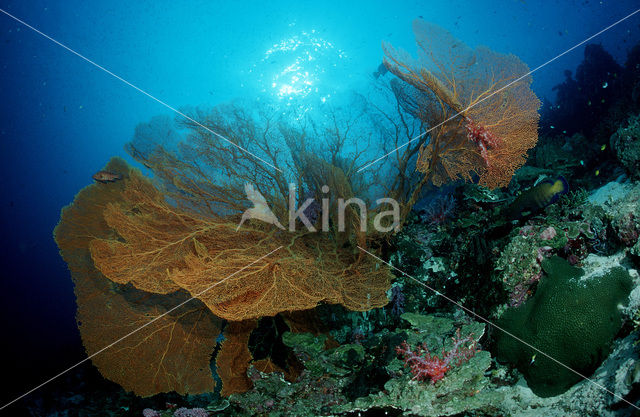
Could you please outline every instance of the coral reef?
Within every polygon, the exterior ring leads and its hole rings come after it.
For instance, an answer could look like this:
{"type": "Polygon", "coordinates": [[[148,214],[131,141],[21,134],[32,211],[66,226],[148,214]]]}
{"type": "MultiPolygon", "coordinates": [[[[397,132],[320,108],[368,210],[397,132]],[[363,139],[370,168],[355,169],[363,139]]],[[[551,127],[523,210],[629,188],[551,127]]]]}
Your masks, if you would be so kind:
{"type": "Polygon", "coordinates": [[[348,401],[342,392],[350,378],[349,368],[364,360],[364,348],[357,344],[345,344],[333,349],[325,349],[327,342],[327,335],[315,336],[309,333],[292,334],[287,332],[282,339],[286,345],[293,348],[295,353],[305,364],[305,369],[293,384],[286,381],[281,373],[264,374],[252,366],[249,370],[249,378],[253,381],[254,389],[242,394],[235,394],[230,397],[231,403],[239,409],[242,414],[253,415],[261,413],[273,413],[287,415],[311,415],[324,414],[331,407],[348,401]]]}
{"type": "MultiPolygon", "coordinates": [[[[491,363],[489,352],[480,350],[465,356],[469,358],[450,370],[437,383],[421,382],[417,381],[411,372],[402,372],[404,362],[397,358],[391,361],[386,367],[389,373],[401,374],[385,383],[384,391],[356,399],[353,403],[338,408],[342,410],[370,411],[377,410],[399,410],[409,414],[423,416],[438,415],[442,416],[485,411],[492,409],[492,403],[496,404],[500,402],[500,395],[487,388],[490,380],[484,375],[491,363]]],[[[455,329],[455,322],[449,318],[430,315],[426,316],[407,312],[403,316],[411,325],[412,329],[408,331],[406,343],[411,346],[421,344],[428,350],[443,349],[454,352],[456,343],[462,340],[479,340],[484,334],[484,324],[469,322],[462,325],[456,334],[455,329]]]]}
{"type": "MultiPolygon", "coordinates": [[[[77,323],[87,352],[100,375],[102,395],[55,393],[66,404],[81,404],[93,413],[153,416],[261,415],[564,416],[631,414],[628,401],[637,403],[640,381],[637,341],[640,329],[640,232],[638,166],[639,47],[633,50],[622,68],[599,46],[589,45],[575,78],[567,71],[555,105],[546,105],[540,140],[537,133],[539,99],[531,92],[527,66],[516,57],[466,45],[438,26],[417,19],[412,27],[419,47],[417,59],[384,43],[384,69],[375,78],[375,97],[355,96],[347,108],[327,108],[325,119],[292,116],[272,105],[236,102],[207,110],[185,109],[191,121],[160,116],[140,125],[125,151],[151,172],[148,177],[116,157],[104,167],[119,179],[85,187],[63,211],[54,236],[73,278],[78,306],[77,323]],[[386,206],[373,204],[381,195],[399,202],[399,218],[384,217],[386,206]],[[345,205],[341,224],[340,201],[360,196],[365,206],[345,205]],[[477,322],[456,303],[488,320],[477,322]],[[391,268],[358,248],[390,261],[391,268]],[[263,217],[246,218],[249,210],[259,210],[263,217]],[[562,363],[558,363],[526,345],[530,344],[562,363]]],[[[51,411],[41,404],[32,413],[46,415],[51,411]]]]}
{"type": "Polygon", "coordinates": [[[503,250],[495,265],[498,279],[502,282],[509,295],[509,306],[519,306],[532,294],[532,290],[542,276],[541,262],[553,255],[559,255],[566,259],[570,264],[575,265],[582,261],[589,253],[589,246],[595,245],[596,232],[592,229],[591,222],[596,227],[600,218],[590,217],[591,223],[587,221],[571,221],[549,218],[540,224],[528,224],[516,230],[517,234],[511,238],[503,250]]]}
{"type": "Polygon", "coordinates": [[[496,337],[495,354],[499,360],[511,362],[524,374],[531,389],[538,395],[543,397],[561,394],[581,379],[581,376],[527,346],[523,346],[521,339],[558,361],[581,374],[588,375],[596,369],[608,354],[611,343],[623,322],[618,305],[626,303],[632,284],[628,273],[621,267],[586,272],[570,265],[559,257],[553,257],[541,263],[547,275],[542,279],[534,296],[519,307],[506,311],[497,324],[520,339],[516,340],[510,335],[499,333],[496,337]]]}
{"type": "MultiPolygon", "coordinates": [[[[628,168],[620,169],[621,161],[628,165],[629,160],[623,160],[633,154],[626,155],[622,150],[627,148],[628,142],[615,133],[626,124],[629,117],[640,112],[638,67],[640,47],[636,46],[630,49],[624,66],[620,66],[601,45],[589,44],[585,49],[583,62],[579,66],[574,80],[570,71],[565,71],[566,81],[555,88],[557,92],[555,103],[545,103],[542,111],[541,132],[541,144],[575,152],[580,157],[579,165],[574,168],[572,174],[574,181],[587,188],[595,187],[619,177],[628,168]],[[575,134],[579,134],[583,139],[577,143],[575,134]]],[[[551,161],[556,159],[555,154],[549,154],[551,161]]],[[[562,170],[562,161],[558,165],[562,170]]]]}
{"type": "Polygon", "coordinates": [[[441,357],[431,353],[424,345],[412,348],[405,342],[396,348],[396,352],[402,355],[406,366],[410,368],[414,380],[429,380],[434,384],[438,381],[444,378],[446,373],[454,367],[458,367],[476,354],[476,343],[471,334],[465,338],[461,338],[459,329],[457,329],[455,337],[452,338],[453,346],[449,351],[442,350],[441,357]]]}
{"type": "Polygon", "coordinates": [[[630,117],[625,124],[618,129],[610,138],[611,145],[615,152],[617,157],[626,170],[630,177],[640,178],[640,115],[636,115],[630,117]]]}
{"type": "Polygon", "coordinates": [[[536,395],[523,383],[496,388],[502,395],[501,411],[506,415],[521,417],[532,417],[540,415],[558,417],[570,416],[577,417],[588,415],[611,417],[633,415],[635,411],[624,399],[635,401],[629,395],[634,387],[640,382],[640,370],[637,365],[638,355],[637,349],[634,345],[635,335],[630,335],[622,339],[615,341],[610,355],[587,380],[583,380],[561,395],[543,398],[536,395]],[[616,394],[614,398],[610,393],[616,394]]]}
{"type": "Polygon", "coordinates": [[[158,411],[148,408],[143,410],[143,417],[209,417],[210,413],[206,409],[202,408],[192,408],[180,407],[174,411],[170,409],[163,411],[158,411]]]}
{"type": "Polygon", "coordinates": [[[461,340],[470,341],[474,346],[484,333],[484,325],[472,322],[460,323],[448,318],[405,313],[402,317],[411,324],[411,329],[407,331],[400,328],[391,333],[387,330],[370,336],[363,344],[344,344],[335,348],[326,349],[326,336],[315,336],[308,334],[285,334],[286,343],[292,347],[306,368],[295,382],[287,382],[279,373],[263,374],[252,368],[249,372],[254,381],[254,388],[246,393],[231,395],[230,400],[238,413],[247,414],[269,413],[273,415],[333,415],[361,411],[385,410],[394,414],[399,410],[418,415],[451,415],[466,411],[492,409],[491,402],[502,398],[486,389],[490,380],[483,375],[491,362],[487,351],[468,350],[464,355],[468,360],[462,360],[435,383],[411,381],[413,374],[403,372],[403,361],[397,357],[394,348],[403,342],[412,345],[423,344],[431,350],[439,347],[451,352],[456,351],[456,346],[461,340]],[[368,387],[375,388],[372,392],[360,391],[368,387]]]}
{"type": "Polygon", "coordinates": [[[640,185],[637,183],[627,183],[623,184],[616,182],[611,182],[596,190],[589,198],[590,203],[603,209],[610,221],[612,226],[614,236],[624,247],[632,247],[637,246],[640,235],[640,221],[637,216],[640,199],[640,185]]]}

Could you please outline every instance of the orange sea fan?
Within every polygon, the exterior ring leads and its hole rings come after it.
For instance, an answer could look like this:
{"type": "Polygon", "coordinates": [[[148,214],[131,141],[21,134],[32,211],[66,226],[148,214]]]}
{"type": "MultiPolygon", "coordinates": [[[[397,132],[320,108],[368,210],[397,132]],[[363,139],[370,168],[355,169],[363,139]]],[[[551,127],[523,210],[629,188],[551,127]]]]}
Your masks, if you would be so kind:
{"type": "MultiPolygon", "coordinates": [[[[142,396],[171,391],[194,394],[213,390],[214,380],[208,366],[224,319],[228,320],[224,337],[234,342],[224,343],[216,360],[225,393],[242,391],[248,387],[242,376],[251,358],[246,352],[249,331],[241,325],[260,317],[311,309],[323,302],[340,304],[352,310],[365,311],[386,305],[391,271],[355,248],[356,244],[366,248],[375,247],[374,239],[358,229],[361,212],[350,207],[346,214],[347,231],[337,231],[334,217],[328,232],[286,231],[255,220],[247,220],[238,231],[240,216],[247,206],[243,185],[250,182],[265,196],[278,219],[288,218],[288,183],[278,172],[269,170],[236,147],[222,145],[198,126],[187,125],[187,140],[167,147],[155,142],[153,132],[160,129],[167,137],[178,138],[177,132],[167,131],[167,118],[161,118],[141,129],[148,141],[137,141],[126,147],[133,157],[154,171],[153,181],[116,157],[104,168],[123,177],[114,183],[89,185],[79,192],[71,206],[64,208],[54,236],[73,276],[78,304],[78,322],[84,345],[99,371],[107,378],[142,396]],[[239,356],[228,347],[241,345],[243,350],[239,356]],[[170,310],[191,297],[195,298],[174,311],[170,310]],[[271,256],[255,261],[278,248],[271,256]]],[[[354,196],[354,172],[310,154],[294,162],[277,146],[277,136],[270,127],[258,127],[241,111],[213,113],[200,119],[213,130],[223,132],[240,144],[276,162],[285,159],[297,178],[306,178],[305,187],[329,184],[340,198],[354,196]],[[239,132],[252,131],[258,139],[250,142],[239,134],[232,137],[236,125],[239,132]]],[[[277,369],[266,362],[259,364],[264,370],[277,369]]]]}
{"type": "Polygon", "coordinates": [[[219,375],[223,383],[222,395],[227,396],[231,394],[244,392],[251,388],[252,384],[247,376],[246,372],[252,359],[253,359],[248,347],[248,344],[251,333],[257,326],[257,320],[248,320],[240,322],[232,322],[228,324],[225,333],[225,339],[222,343],[220,350],[216,358],[216,363],[219,375]]]}
{"type": "Polygon", "coordinates": [[[123,160],[115,157],[104,169],[124,175],[125,180],[110,184],[93,184],[80,191],[71,205],[63,209],[60,222],[55,228],[54,235],[62,256],[69,266],[74,283],[78,306],[77,319],[84,346],[102,375],[141,396],[149,396],[160,392],[197,393],[210,391],[216,386],[208,364],[222,323],[200,301],[195,300],[170,312],[168,311],[189,298],[184,291],[161,296],[141,291],[129,286],[119,285],[106,278],[94,266],[88,246],[92,240],[113,237],[113,231],[101,215],[108,205],[121,199],[125,182],[132,172],[123,160]],[[165,314],[150,324],[151,320],[165,314]],[[133,332],[145,325],[140,331],[133,332]]]}
{"type": "MultiPolygon", "coordinates": [[[[186,215],[157,198],[156,190],[138,171],[131,169],[122,159],[114,158],[104,169],[122,174],[124,180],[109,184],[93,184],[80,191],[72,204],[64,209],[54,235],[74,280],[78,306],[77,318],[83,343],[94,364],[104,377],[141,396],[149,396],[161,392],[175,391],[181,394],[193,394],[213,391],[215,384],[209,365],[223,323],[205,303],[209,303],[219,316],[234,317],[266,315],[316,305],[320,300],[341,301],[353,308],[367,309],[386,303],[385,291],[388,284],[388,276],[379,271],[379,288],[372,286],[358,297],[363,288],[352,283],[358,275],[358,267],[351,275],[347,267],[334,268],[322,277],[322,282],[311,276],[318,266],[299,258],[299,270],[289,270],[291,277],[285,277],[283,282],[307,289],[303,294],[283,285],[265,290],[259,284],[264,280],[269,288],[268,276],[257,273],[274,268],[287,269],[283,260],[261,265],[221,290],[218,295],[191,301],[172,311],[191,297],[178,284],[172,293],[153,284],[158,280],[181,275],[170,271],[188,271],[189,261],[182,263],[165,247],[169,245],[178,254],[201,255],[217,249],[229,256],[229,245],[214,245],[206,233],[217,231],[218,223],[208,223],[209,231],[192,217],[186,215]],[[178,244],[185,234],[190,237],[184,247],[178,244]],[[147,252],[138,252],[144,241],[149,245],[147,252]],[[309,284],[295,282],[295,278],[309,279],[309,284]],[[100,268],[119,280],[113,280],[101,273],[100,268]],[[138,230],[146,239],[142,239],[132,230],[138,230]],[[172,224],[179,217],[181,227],[172,224]],[[259,301],[252,297],[254,293],[261,296],[259,301]],[[206,243],[194,245],[198,238],[206,243]],[[163,275],[159,270],[167,267],[163,275]]],[[[225,341],[216,359],[224,393],[240,392],[250,387],[245,372],[252,358],[247,347],[248,336],[257,323],[254,319],[230,323],[225,328],[225,341]]],[[[230,267],[220,264],[223,274],[237,272],[246,264],[230,267]]],[[[356,281],[365,286],[373,283],[364,279],[356,281]]],[[[259,236],[263,238],[269,234],[263,230],[259,236]]]]}
{"type": "Polygon", "coordinates": [[[474,174],[479,176],[479,184],[493,188],[507,185],[516,169],[524,164],[528,149],[534,147],[537,141],[538,111],[540,102],[530,88],[531,78],[527,66],[515,56],[500,54],[483,47],[472,49],[436,25],[418,19],[413,22],[413,30],[419,49],[419,58],[417,62],[404,52],[395,50],[389,44],[383,44],[386,65],[390,71],[414,88],[423,96],[421,102],[426,104],[417,115],[425,124],[433,129],[429,132],[431,139],[422,149],[416,168],[422,172],[437,186],[454,179],[470,180],[474,174]]]}
{"type": "Polygon", "coordinates": [[[130,283],[140,290],[161,293],[182,288],[201,300],[216,316],[235,321],[274,315],[280,312],[303,310],[315,307],[319,302],[338,303],[354,310],[367,310],[387,304],[386,292],[389,284],[389,270],[377,267],[372,258],[336,250],[334,241],[325,233],[289,233],[250,222],[241,231],[236,231],[238,216],[227,219],[220,217],[205,218],[200,215],[176,208],[157,197],[158,193],[151,184],[134,170],[128,179],[118,204],[107,205],[103,215],[114,234],[108,238],[97,238],[90,241],[91,255],[96,267],[108,278],[119,283],[130,283]],[[250,265],[258,255],[268,253],[284,245],[278,253],[258,263],[250,265]]]}

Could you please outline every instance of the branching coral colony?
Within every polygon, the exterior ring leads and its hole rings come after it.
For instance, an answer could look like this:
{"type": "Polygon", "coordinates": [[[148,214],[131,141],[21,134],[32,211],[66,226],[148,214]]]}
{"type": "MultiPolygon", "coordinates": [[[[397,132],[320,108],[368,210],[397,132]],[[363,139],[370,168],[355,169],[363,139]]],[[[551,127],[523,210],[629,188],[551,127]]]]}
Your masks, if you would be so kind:
{"type": "MultiPolygon", "coordinates": [[[[181,394],[213,391],[215,383],[209,366],[217,337],[224,328],[224,340],[216,358],[217,372],[223,382],[223,395],[247,390],[251,385],[245,373],[252,356],[247,343],[260,318],[280,314],[292,332],[309,330],[295,314],[324,303],[340,304],[352,310],[365,311],[386,305],[391,272],[356,246],[378,253],[390,236],[367,226],[385,209],[367,202],[366,211],[353,206],[346,207],[344,231],[335,227],[338,200],[357,196],[368,202],[378,192],[399,202],[401,226],[425,183],[440,185],[455,178],[470,179],[477,173],[482,184],[493,187],[506,184],[527,150],[535,144],[538,101],[528,88],[529,78],[522,78],[505,90],[498,91],[527,69],[517,58],[480,49],[475,52],[433,25],[418,20],[413,26],[423,56],[419,67],[385,45],[388,68],[401,78],[390,83],[391,104],[361,103],[361,111],[333,109],[324,125],[309,119],[283,118],[280,110],[235,105],[219,106],[210,111],[192,110],[188,121],[159,117],[137,127],[134,140],[125,147],[130,155],[154,173],[151,180],[116,157],[104,169],[121,174],[121,181],[91,185],[80,191],[71,205],[64,208],[54,236],[74,280],[78,306],[78,323],[85,348],[102,375],[143,397],[173,390],[181,394]],[[327,232],[314,233],[303,227],[291,232],[250,219],[237,231],[242,212],[249,207],[244,191],[247,182],[266,199],[277,219],[289,218],[289,184],[293,182],[298,205],[308,196],[327,199],[329,217],[309,216],[327,232]],[[361,174],[357,171],[382,154],[398,147],[428,128],[435,128],[382,161],[377,168],[361,174]],[[222,140],[213,131],[283,171],[274,170],[246,152],[222,140]],[[258,262],[253,261],[281,247],[276,253],[258,262]],[[322,193],[325,185],[331,190],[329,197],[322,193]],[[461,118],[447,120],[461,110],[461,118]]],[[[265,370],[281,369],[267,358],[265,370]]],[[[383,226],[393,229],[391,221],[383,220],[383,226]]]]}

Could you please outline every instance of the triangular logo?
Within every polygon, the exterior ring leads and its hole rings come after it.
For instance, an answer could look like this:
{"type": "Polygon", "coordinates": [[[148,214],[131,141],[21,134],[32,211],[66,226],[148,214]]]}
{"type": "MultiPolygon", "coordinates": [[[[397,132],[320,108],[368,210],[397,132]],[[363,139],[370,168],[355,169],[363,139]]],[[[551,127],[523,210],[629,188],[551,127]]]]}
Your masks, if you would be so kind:
{"type": "Polygon", "coordinates": [[[262,194],[250,183],[246,183],[244,188],[248,199],[253,203],[253,207],[244,211],[240,222],[237,227],[236,231],[238,231],[244,222],[249,219],[255,219],[260,220],[266,223],[273,224],[285,231],[285,227],[281,225],[277,218],[270,209],[266,200],[262,194]]]}

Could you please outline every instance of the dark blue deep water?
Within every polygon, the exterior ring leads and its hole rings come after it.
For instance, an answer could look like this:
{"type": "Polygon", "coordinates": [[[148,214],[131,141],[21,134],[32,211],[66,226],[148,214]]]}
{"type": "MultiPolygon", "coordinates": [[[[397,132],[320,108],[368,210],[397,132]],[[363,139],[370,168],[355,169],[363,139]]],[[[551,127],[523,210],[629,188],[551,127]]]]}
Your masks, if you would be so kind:
{"type": "MultiPolygon", "coordinates": [[[[421,18],[439,25],[471,46],[485,45],[498,52],[516,54],[533,70],[636,10],[638,3],[632,0],[372,1],[226,1],[204,0],[182,1],[78,1],[0,0],[0,231],[0,372],[1,378],[0,403],[6,403],[86,357],[75,322],[75,299],[70,274],[51,235],[63,208],[81,188],[93,182],[91,176],[116,154],[134,163],[122,146],[132,138],[136,125],[160,114],[173,115],[171,110],[126,83],[130,83],[177,110],[193,106],[211,107],[237,98],[252,99],[263,97],[323,114],[323,106],[338,105],[353,91],[366,93],[373,81],[372,75],[382,60],[381,40],[414,53],[415,44],[411,30],[412,19],[421,18]],[[55,40],[103,68],[98,68],[57,44],[55,40]],[[295,66],[298,79],[291,79],[291,66],[295,66]]],[[[574,71],[584,57],[584,43],[533,73],[533,89],[540,99],[555,100],[554,86],[565,80],[564,70],[574,71]]],[[[640,13],[592,39],[589,43],[601,44],[621,66],[640,37],[640,13]]],[[[0,412],[6,416],[18,415],[38,396],[37,391],[0,412]]],[[[58,390],[74,391],[73,383],[63,377],[51,384],[58,390]]]]}

